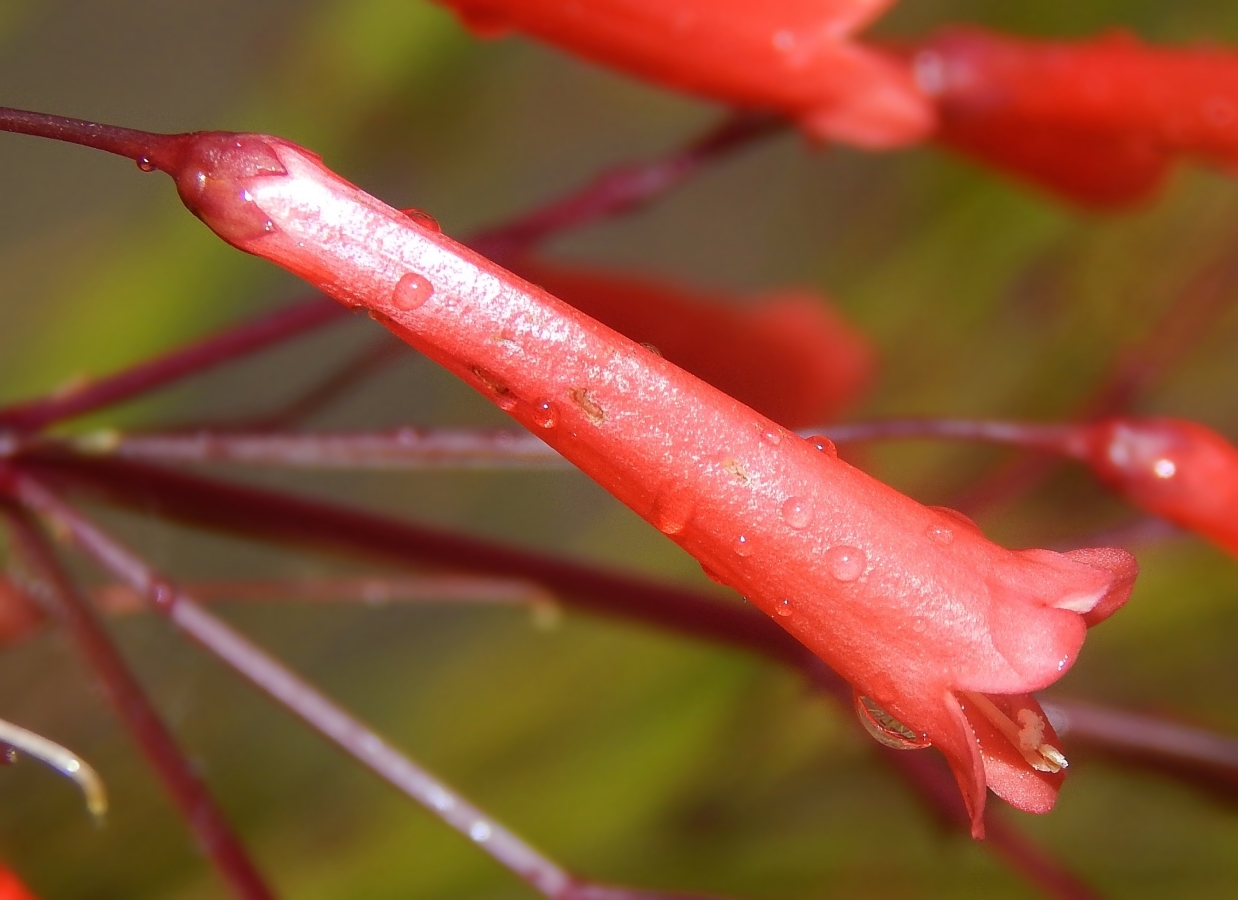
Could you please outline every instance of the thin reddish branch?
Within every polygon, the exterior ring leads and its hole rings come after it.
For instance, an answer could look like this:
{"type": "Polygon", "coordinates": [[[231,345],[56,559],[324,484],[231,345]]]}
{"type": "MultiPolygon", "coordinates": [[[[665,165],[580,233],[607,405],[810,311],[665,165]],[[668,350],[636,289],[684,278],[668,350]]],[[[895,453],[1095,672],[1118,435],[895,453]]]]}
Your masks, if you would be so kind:
{"type": "Polygon", "coordinates": [[[784,123],[774,116],[739,114],[726,120],[670,155],[641,163],[630,163],[601,172],[586,184],[506,223],[483,231],[468,240],[468,245],[483,255],[496,260],[505,260],[522,255],[557,234],[587,226],[603,219],[633,212],[660,198],[693,177],[709,164],[784,128],[784,123]]]}
{"type": "MultiPolygon", "coordinates": [[[[101,567],[142,593],[151,607],[167,616],[173,624],[252,684],[379,777],[414,800],[543,895],[554,900],[590,898],[614,900],[690,900],[685,896],[598,885],[571,875],[405,755],[302,678],[198,604],[194,599],[31,477],[18,473],[14,480],[13,493],[20,502],[59,528],[101,567]]],[[[75,602],[85,611],[85,600],[75,602]]],[[[29,538],[22,534],[23,546],[29,538]]]]}
{"type": "MultiPolygon", "coordinates": [[[[64,628],[97,678],[99,686],[168,791],[200,847],[235,896],[249,900],[264,900],[275,897],[160,717],[107,634],[96,619],[90,605],[66,575],[47,540],[22,511],[10,506],[0,507],[22,559],[30,566],[32,577],[31,589],[46,605],[64,628]]],[[[6,493],[16,486],[6,483],[6,493]]],[[[6,482],[12,473],[4,472],[6,482]]]]}
{"type": "MultiPolygon", "coordinates": [[[[760,654],[808,673],[815,684],[837,697],[846,709],[851,707],[851,686],[751,608],[732,606],[704,596],[461,537],[431,533],[417,527],[357,511],[234,486],[146,466],[79,461],[31,460],[41,473],[141,509],[159,508],[163,514],[230,531],[243,526],[251,536],[343,551],[350,555],[404,564],[472,560],[471,568],[528,578],[548,586],[575,608],[618,616],[692,638],[719,641],[760,654]]],[[[967,825],[963,804],[948,769],[921,755],[893,752],[882,756],[907,777],[915,790],[947,823],[967,825]]],[[[1077,879],[1045,854],[1030,853],[1041,870],[1029,874],[1035,880],[1073,884],[1077,879]]],[[[1001,848],[1026,842],[1015,833],[1001,830],[989,839],[1014,864],[1022,855],[1001,848]]],[[[1054,895],[1069,898],[1089,896],[1071,889],[1054,895]]]]}
{"type": "Polygon", "coordinates": [[[346,310],[323,297],[314,297],[247,320],[204,339],[184,346],[148,361],[64,393],[60,393],[0,409],[0,428],[26,432],[39,430],[63,420],[93,412],[148,393],[227,362],[284,341],[295,336],[344,318],[346,310]]]}
{"type": "Polygon", "coordinates": [[[588,611],[642,621],[694,638],[758,650],[773,658],[797,664],[808,652],[757,610],[654,582],[475,538],[434,529],[339,505],[182,473],[149,464],[85,458],[42,451],[20,457],[22,467],[45,479],[146,512],[155,509],[164,516],[269,541],[333,550],[355,557],[406,566],[414,564],[534,581],[588,611]]]}
{"type": "Polygon", "coordinates": [[[222,463],[296,468],[351,469],[497,468],[568,467],[566,461],[534,434],[508,429],[429,428],[406,427],[380,432],[298,433],[288,434],[232,433],[204,430],[181,434],[125,434],[107,431],[87,434],[65,441],[28,442],[27,446],[66,446],[88,455],[167,463],[222,463]]]}

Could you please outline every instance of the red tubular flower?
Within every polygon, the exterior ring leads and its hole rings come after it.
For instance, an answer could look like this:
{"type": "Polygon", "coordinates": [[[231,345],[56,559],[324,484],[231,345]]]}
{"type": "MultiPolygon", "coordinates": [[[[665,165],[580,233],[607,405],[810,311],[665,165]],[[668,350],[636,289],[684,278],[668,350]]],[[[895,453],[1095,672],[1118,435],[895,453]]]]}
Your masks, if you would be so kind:
{"type": "Polygon", "coordinates": [[[1161,181],[1175,155],[1191,154],[1230,168],[1238,164],[1238,53],[1209,47],[1164,49],[1149,47],[1127,33],[1114,33],[1083,42],[1029,41],[971,28],[948,30],[919,45],[913,60],[920,86],[937,99],[942,142],[1088,204],[1126,203],[1146,195],[1161,181]]]}
{"type": "Polygon", "coordinates": [[[656,348],[664,357],[789,429],[829,422],[856,399],[872,377],[875,353],[866,338],[842,319],[823,296],[803,288],[774,291],[741,305],[718,296],[628,274],[582,269],[526,259],[509,265],[514,272],[631,339],[656,348]]]}
{"type": "Polygon", "coordinates": [[[1052,805],[1064,760],[1041,711],[1027,693],[1050,685],[1074,662],[1087,628],[1126,601],[1137,567],[1124,550],[1010,551],[989,542],[963,516],[923,506],[838,459],[829,441],[805,441],[654,353],[334,175],[314,155],[283,140],[256,135],[186,135],[152,163],[173,173],[185,203],[225,240],[299,274],[347,305],[365,307],[393,332],[464,379],[697,558],[712,577],[738,590],[849,680],[880,730],[914,744],[934,743],[945,754],[962,788],[979,836],[986,785],[1022,809],[1045,811],[1052,805]]]}
{"type": "Polygon", "coordinates": [[[1238,450],[1219,434],[1197,423],[1169,418],[1114,418],[1091,425],[1078,453],[1093,467],[1099,477],[1124,494],[1130,501],[1145,510],[1202,535],[1231,554],[1238,555],[1238,450]]]}
{"type": "Polygon", "coordinates": [[[904,145],[923,139],[933,127],[933,108],[916,86],[905,63],[881,51],[855,43],[849,38],[892,5],[891,0],[582,0],[438,0],[456,9],[468,27],[487,36],[515,28],[586,58],[656,83],[744,108],[775,111],[794,119],[810,136],[872,148],[904,145]]]}

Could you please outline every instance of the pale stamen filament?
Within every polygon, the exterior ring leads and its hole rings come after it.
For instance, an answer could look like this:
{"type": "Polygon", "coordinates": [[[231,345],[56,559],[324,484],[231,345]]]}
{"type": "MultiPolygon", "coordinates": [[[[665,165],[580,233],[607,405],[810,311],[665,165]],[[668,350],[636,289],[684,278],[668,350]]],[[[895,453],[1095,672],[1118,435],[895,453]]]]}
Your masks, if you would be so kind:
{"type": "Polygon", "coordinates": [[[0,719],[0,742],[41,761],[60,772],[76,783],[83,793],[87,809],[96,818],[100,818],[107,812],[108,802],[103,780],[93,768],[70,750],[42,736],[4,720],[0,719]]]}
{"type": "Polygon", "coordinates": [[[1068,761],[1061,751],[1044,740],[1045,722],[1042,716],[1027,707],[1017,713],[1018,722],[1013,721],[988,698],[982,694],[969,692],[960,692],[977,710],[1001,732],[1035,770],[1048,773],[1056,773],[1069,766],[1068,761]]]}

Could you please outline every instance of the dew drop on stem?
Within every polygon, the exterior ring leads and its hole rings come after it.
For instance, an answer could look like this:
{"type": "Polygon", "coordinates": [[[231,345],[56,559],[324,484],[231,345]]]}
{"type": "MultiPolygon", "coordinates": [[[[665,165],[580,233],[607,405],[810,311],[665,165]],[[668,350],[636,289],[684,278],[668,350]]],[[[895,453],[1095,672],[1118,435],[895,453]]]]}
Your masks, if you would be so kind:
{"type": "Polygon", "coordinates": [[[417,225],[430,231],[437,233],[442,233],[442,229],[440,225],[434,217],[422,210],[415,208],[404,208],[399,211],[417,225]]]}
{"type": "Polygon", "coordinates": [[[852,582],[859,578],[864,572],[867,562],[866,555],[862,549],[845,545],[838,545],[827,550],[825,554],[825,562],[830,575],[839,582],[852,582]]]}
{"type": "Polygon", "coordinates": [[[433,296],[434,288],[428,279],[419,273],[411,272],[402,276],[398,281],[392,293],[392,304],[400,310],[409,311],[419,308],[433,296]]]}
{"type": "Polygon", "coordinates": [[[559,422],[559,410],[557,405],[553,400],[541,399],[534,402],[533,407],[532,418],[535,424],[544,429],[554,428],[559,422]]]}
{"type": "Polygon", "coordinates": [[[792,497],[784,502],[782,509],[782,516],[787,525],[794,529],[802,529],[811,524],[813,516],[813,502],[810,498],[802,497],[792,497]]]}
{"type": "Polygon", "coordinates": [[[837,449],[833,441],[824,436],[818,435],[806,438],[810,445],[820,452],[831,458],[837,459],[837,449]]]}
{"type": "Polygon", "coordinates": [[[656,497],[650,515],[650,520],[663,534],[672,535],[680,533],[690,521],[694,510],[694,506],[690,494],[676,484],[660,491],[656,497]]]}

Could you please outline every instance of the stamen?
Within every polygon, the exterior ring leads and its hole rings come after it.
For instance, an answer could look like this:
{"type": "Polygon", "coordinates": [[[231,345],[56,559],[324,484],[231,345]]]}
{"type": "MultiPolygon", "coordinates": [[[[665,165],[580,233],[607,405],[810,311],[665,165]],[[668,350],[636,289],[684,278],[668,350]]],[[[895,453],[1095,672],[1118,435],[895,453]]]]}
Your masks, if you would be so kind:
{"type": "Polygon", "coordinates": [[[1043,717],[1030,708],[1023,708],[1017,712],[1018,725],[1013,721],[982,693],[960,692],[977,710],[1001,732],[1037,772],[1056,773],[1069,766],[1068,760],[1061,751],[1044,740],[1046,723],[1043,717]]]}
{"type": "Polygon", "coordinates": [[[35,733],[0,719],[0,741],[47,764],[75,782],[83,793],[88,811],[97,819],[101,819],[107,810],[108,804],[105,788],[102,780],[95,770],[70,750],[35,733]]]}

